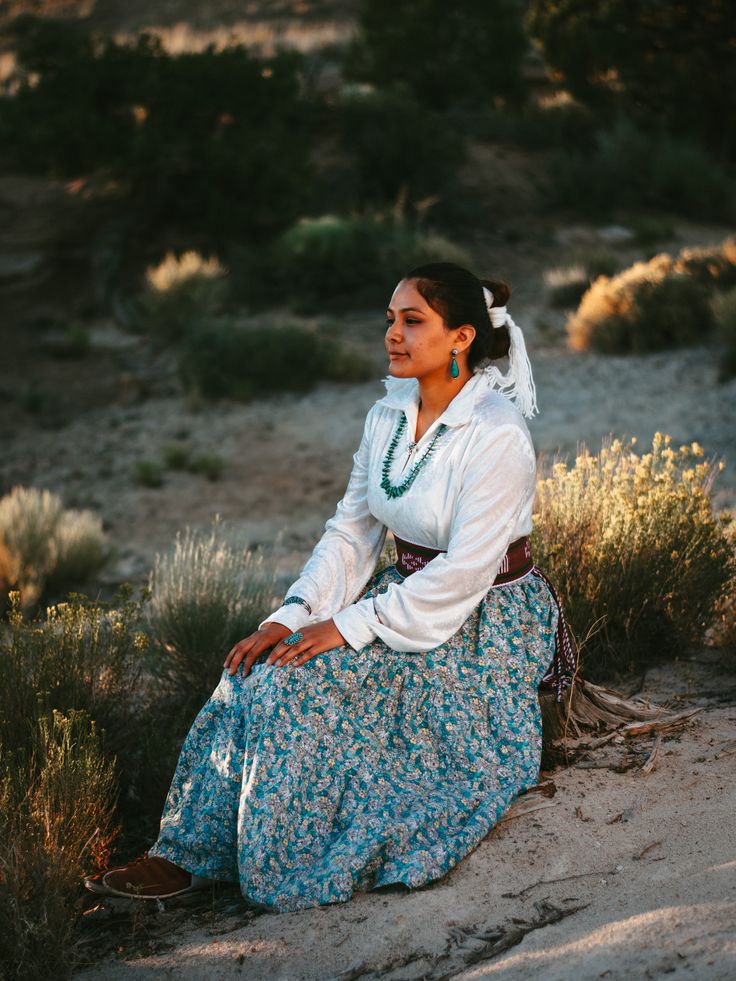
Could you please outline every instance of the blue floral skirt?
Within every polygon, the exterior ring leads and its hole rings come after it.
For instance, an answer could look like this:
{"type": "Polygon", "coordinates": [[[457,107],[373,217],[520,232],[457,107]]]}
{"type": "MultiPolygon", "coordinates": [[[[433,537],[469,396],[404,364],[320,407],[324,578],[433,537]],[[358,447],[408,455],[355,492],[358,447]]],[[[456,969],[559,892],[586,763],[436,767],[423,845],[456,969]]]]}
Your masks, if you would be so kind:
{"type": "MultiPolygon", "coordinates": [[[[349,645],[331,649],[292,669],[256,662],[248,677],[225,670],[216,689],[198,714],[184,742],[162,816],[159,837],[149,851],[199,876],[239,883],[244,898],[271,911],[288,911],[347,900],[354,891],[400,882],[414,888],[439,879],[479,844],[519,794],[538,782],[543,730],[537,688],[553,658],[558,612],[546,583],[530,574],[518,582],[491,589],[447,642],[425,653],[396,652],[378,639],[356,652],[349,645]]],[[[372,575],[362,597],[377,595],[403,578],[392,565],[372,575]]]]}

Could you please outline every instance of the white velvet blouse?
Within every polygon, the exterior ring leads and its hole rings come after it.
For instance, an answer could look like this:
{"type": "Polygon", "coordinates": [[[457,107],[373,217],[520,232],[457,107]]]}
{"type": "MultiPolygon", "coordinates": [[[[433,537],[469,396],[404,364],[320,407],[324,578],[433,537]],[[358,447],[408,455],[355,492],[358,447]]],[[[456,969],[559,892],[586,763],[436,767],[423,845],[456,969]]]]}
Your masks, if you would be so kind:
{"type": "Polygon", "coordinates": [[[493,584],[510,542],[531,532],[536,470],[534,447],[524,418],[513,403],[491,387],[482,369],[473,375],[421,438],[409,459],[408,448],[416,433],[419,396],[418,380],[385,377],[386,394],[370,408],[346,491],[302,571],[286,593],[304,598],[312,608],[311,616],[300,602],[281,606],[258,626],[274,620],[294,630],[307,624],[332,618],[348,644],[357,650],[379,637],[395,651],[422,652],[440,645],[454,634],[493,584]],[[400,582],[392,582],[382,595],[355,601],[373,572],[389,529],[403,540],[445,551],[400,582]],[[397,446],[389,476],[392,484],[401,484],[416,460],[422,456],[441,422],[447,426],[410,488],[401,496],[389,499],[381,485],[383,461],[404,411],[409,422],[397,446]]]}

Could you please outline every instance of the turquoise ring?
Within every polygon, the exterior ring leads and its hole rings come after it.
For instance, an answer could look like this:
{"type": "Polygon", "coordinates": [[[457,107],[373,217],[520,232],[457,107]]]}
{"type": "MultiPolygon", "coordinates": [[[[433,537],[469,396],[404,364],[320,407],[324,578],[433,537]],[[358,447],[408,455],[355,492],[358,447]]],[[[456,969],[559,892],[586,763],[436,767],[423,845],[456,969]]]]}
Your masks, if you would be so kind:
{"type": "Polygon", "coordinates": [[[283,643],[289,646],[293,646],[303,639],[303,634],[300,632],[295,632],[290,635],[283,640],[283,643]]]}

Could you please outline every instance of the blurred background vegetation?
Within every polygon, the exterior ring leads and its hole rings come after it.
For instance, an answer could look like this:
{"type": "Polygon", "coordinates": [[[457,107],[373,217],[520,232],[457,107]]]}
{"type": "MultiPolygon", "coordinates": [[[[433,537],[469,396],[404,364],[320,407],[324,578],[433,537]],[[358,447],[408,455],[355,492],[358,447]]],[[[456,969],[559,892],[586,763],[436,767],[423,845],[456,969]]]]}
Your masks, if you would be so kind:
{"type": "MultiPolygon", "coordinates": [[[[177,481],[191,480],[197,501],[234,468],[217,439],[219,414],[293,390],[299,396],[327,383],[357,386],[379,376],[377,316],[392,283],[418,262],[446,258],[503,277],[521,251],[538,269],[539,288],[525,290],[541,344],[605,358],[677,351],[713,368],[702,388],[736,378],[736,113],[736,23],[728,4],[713,0],[631,5],[621,0],[473,0],[453,7],[435,0],[275,0],[244,5],[125,4],[111,0],[9,0],[0,11],[0,416],[3,438],[21,440],[33,482],[44,483],[35,445],[40,430],[60,428],[72,454],[68,425],[87,412],[100,417],[89,459],[128,433],[134,459],[98,468],[127,520],[177,481]],[[166,399],[215,420],[199,437],[181,423],[153,450],[114,409],[150,399],[152,426],[166,399]],[[675,227],[705,227],[709,245],[678,244],[675,227]],[[569,248],[563,232],[583,229],[580,247],[569,248]]],[[[82,873],[134,855],[152,841],[183,736],[218,678],[231,643],[253,630],[288,585],[275,553],[218,518],[205,529],[187,527],[150,565],[113,593],[102,573],[119,548],[99,511],[50,488],[17,484],[9,467],[0,477],[0,820],[0,977],[65,977],[84,956],[78,942],[91,902],[79,885],[82,873]]],[[[645,449],[614,439],[541,468],[534,534],[536,559],[560,588],[588,678],[620,680],[662,658],[679,658],[706,642],[730,654],[736,649],[734,518],[713,504],[719,462],[710,449],[657,434],[645,449]]],[[[247,479],[263,486],[262,501],[281,492],[272,462],[251,459],[247,479]]],[[[325,480],[314,491],[331,513],[341,489],[325,480]]]]}

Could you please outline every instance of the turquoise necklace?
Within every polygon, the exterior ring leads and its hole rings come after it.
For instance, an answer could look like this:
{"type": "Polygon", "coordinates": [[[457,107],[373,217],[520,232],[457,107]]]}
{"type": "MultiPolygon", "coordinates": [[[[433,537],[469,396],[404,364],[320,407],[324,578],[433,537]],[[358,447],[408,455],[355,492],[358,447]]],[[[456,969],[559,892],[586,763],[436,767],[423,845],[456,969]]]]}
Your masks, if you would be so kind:
{"type": "MultiPolygon", "coordinates": [[[[414,465],[405,479],[400,485],[392,485],[389,476],[395,450],[407,426],[407,419],[406,414],[402,412],[402,416],[388,449],[382,468],[382,478],[380,486],[384,489],[389,499],[401,496],[409,489],[424,464],[433,451],[435,444],[439,438],[448,428],[444,423],[440,424],[433,438],[426,451],[414,465]]],[[[417,443],[412,443],[410,449],[412,449],[417,443]]]]}

